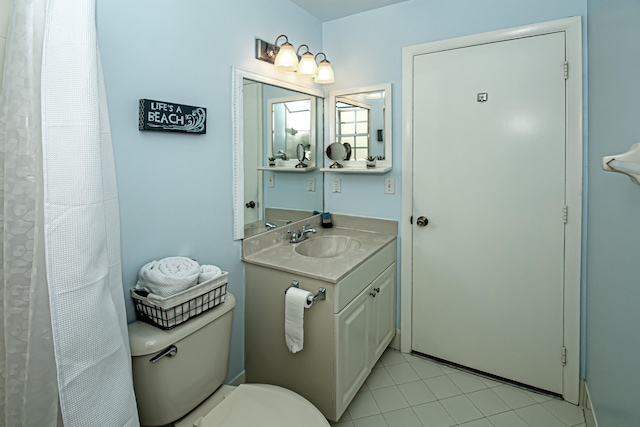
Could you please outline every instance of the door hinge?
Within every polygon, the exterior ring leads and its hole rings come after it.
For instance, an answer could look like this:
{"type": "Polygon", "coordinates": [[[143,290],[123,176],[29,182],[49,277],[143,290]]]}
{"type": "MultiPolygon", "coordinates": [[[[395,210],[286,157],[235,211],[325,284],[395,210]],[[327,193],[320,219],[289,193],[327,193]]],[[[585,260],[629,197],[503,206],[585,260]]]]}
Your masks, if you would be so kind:
{"type": "Polygon", "coordinates": [[[564,78],[566,81],[569,77],[569,65],[567,61],[565,61],[564,64],[564,78]]]}
{"type": "Polygon", "coordinates": [[[561,350],[561,360],[562,366],[566,366],[566,347],[563,346],[561,350]]]}
{"type": "Polygon", "coordinates": [[[563,207],[563,223],[566,224],[567,224],[568,220],[568,206],[566,205],[564,206],[563,207]]]}

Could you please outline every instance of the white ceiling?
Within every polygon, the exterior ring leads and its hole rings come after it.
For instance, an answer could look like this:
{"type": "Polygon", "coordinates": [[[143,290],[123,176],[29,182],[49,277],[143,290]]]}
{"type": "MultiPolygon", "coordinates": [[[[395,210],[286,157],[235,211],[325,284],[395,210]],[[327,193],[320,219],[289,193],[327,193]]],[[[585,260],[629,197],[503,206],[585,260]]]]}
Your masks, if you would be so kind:
{"type": "Polygon", "coordinates": [[[351,15],[383,7],[408,0],[289,0],[293,3],[299,6],[319,19],[320,21],[325,22],[351,15]]]}

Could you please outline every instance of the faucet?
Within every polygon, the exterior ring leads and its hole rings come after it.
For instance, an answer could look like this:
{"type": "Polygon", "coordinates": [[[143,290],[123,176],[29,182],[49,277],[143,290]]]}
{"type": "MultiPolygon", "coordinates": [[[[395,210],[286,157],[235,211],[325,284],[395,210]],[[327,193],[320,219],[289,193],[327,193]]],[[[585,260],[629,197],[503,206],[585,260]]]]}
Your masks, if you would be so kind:
{"type": "Polygon", "coordinates": [[[265,225],[269,231],[270,230],[278,227],[273,223],[268,221],[267,222],[266,220],[265,225]]]}
{"type": "Polygon", "coordinates": [[[286,233],[291,234],[290,243],[298,243],[308,239],[308,233],[310,232],[316,234],[316,229],[310,227],[310,223],[303,225],[302,230],[297,231],[290,229],[286,233]]]}

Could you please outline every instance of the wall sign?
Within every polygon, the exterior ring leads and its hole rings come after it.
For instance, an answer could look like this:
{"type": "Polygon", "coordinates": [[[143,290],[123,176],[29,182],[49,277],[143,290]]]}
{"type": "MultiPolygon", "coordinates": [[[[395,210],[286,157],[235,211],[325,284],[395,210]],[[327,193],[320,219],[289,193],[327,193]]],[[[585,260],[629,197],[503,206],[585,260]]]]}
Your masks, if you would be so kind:
{"type": "Polygon", "coordinates": [[[206,108],[145,99],[140,99],[139,104],[139,130],[166,131],[182,132],[198,134],[206,134],[206,108]]]}

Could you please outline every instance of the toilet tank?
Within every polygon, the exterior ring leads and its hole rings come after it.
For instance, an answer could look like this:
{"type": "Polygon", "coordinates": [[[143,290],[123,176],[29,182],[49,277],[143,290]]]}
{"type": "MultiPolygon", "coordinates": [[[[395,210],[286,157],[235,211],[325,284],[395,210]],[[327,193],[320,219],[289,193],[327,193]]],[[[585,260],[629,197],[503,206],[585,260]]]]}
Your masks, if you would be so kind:
{"type": "Polygon", "coordinates": [[[170,330],[165,331],[140,321],[129,324],[129,336],[132,358],[133,380],[141,426],[163,426],[181,418],[191,411],[215,391],[222,383],[227,374],[233,310],[237,301],[232,294],[227,293],[226,301],[218,306],[170,330]],[[163,357],[151,363],[151,359],[161,354],[172,346],[176,346],[177,351],[173,357],[163,357]]]}

